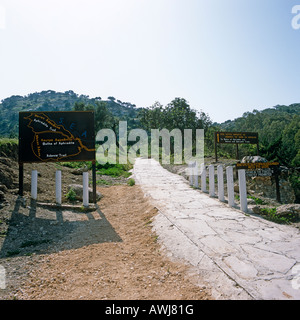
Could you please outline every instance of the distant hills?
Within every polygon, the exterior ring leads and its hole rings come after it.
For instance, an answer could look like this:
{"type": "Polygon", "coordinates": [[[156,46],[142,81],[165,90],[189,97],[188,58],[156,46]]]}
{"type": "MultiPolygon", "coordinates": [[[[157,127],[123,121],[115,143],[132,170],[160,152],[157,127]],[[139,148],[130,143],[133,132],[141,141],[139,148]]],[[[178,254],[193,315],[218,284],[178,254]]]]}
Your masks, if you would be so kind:
{"type": "Polygon", "coordinates": [[[139,109],[133,104],[129,102],[123,102],[111,96],[104,100],[100,97],[91,98],[87,95],[79,95],[71,90],[64,92],[58,92],[51,90],[33,93],[24,96],[14,95],[1,101],[0,108],[0,136],[9,137],[18,137],[18,113],[21,111],[71,111],[74,107],[75,103],[81,102],[87,105],[95,105],[97,101],[105,102],[107,109],[116,117],[121,120],[127,120],[132,122],[136,118],[139,109]]]}
{"type": "MultiPolygon", "coordinates": [[[[205,134],[206,142],[206,147],[209,152],[213,152],[214,131],[239,131],[258,132],[260,144],[260,153],[269,160],[275,160],[287,166],[300,167],[300,102],[289,106],[280,105],[260,111],[256,110],[244,113],[241,117],[221,123],[211,123],[205,134]]],[[[72,110],[76,104],[82,103],[86,106],[92,105],[95,106],[100,102],[105,105],[116,121],[120,120],[124,120],[128,121],[128,129],[140,127],[139,114],[142,109],[129,102],[123,102],[111,96],[104,100],[100,97],[91,98],[87,95],[79,95],[71,90],[64,92],[58,92],[51,90],[28,94],[25,96],[19,96],[15,95],[1,101],[0,106],[0,137],[9,137],[14,138],[18,137],[18,111],[65,111],[72,110]]],[[[220,152],[224,152],[224,156],[232,154],[231,146],[222,145],[220,152]]],[[[251,152],[247,146],[241,146],[241,154],[251,152]]]]}

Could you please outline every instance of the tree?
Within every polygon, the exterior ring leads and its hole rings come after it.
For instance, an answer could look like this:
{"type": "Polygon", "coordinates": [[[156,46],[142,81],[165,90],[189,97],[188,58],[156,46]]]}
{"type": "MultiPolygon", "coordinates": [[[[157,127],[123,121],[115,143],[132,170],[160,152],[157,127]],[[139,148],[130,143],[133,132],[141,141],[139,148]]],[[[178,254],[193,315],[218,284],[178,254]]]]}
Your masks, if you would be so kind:
{"type": "Polygon", "coordinates": [[[138,116],[138,118],[140,122],[142,127],[149,132],[150,132],[151,129],[162,129],[164,126],[164,120],[163,107],[159,102],[155,102],[151,107],[147,108],[143,108],[139,111],[138,116]]]}
{"type": "MultiPolygon", "coordinates": [[[[200,112],[190,108],[190,107],[186,100],[182,98],[175,98],[164,108],[159,102],[155,102],[152,106],[148,108],[144,108],[139,111],[138,118],[143,128],[150,132],[151,129],[160,129],[158,130],[166,129],[170,131],[170,132],[174,129],[179,129],[181,133],[182,141],[182,146],[184,146],[184,129],[192,129],[193,133],[192,142],[195,148],[196,136],[196,129],[208,129],[212,123],[208,115],[202,111],[200,112]]],[[[174,137],[171,137],[171,154],[174,150],[174,137]]]]}
{"type": "Polygon", "coordinates": [[[95,115],[95,128],[96,134],[100,129],[104,128],[109,129],[113,129],[115,128],[116,120],[112,113],[107,109],[106,102],[102,101],[97,101],[96,100],[95,105],[90,104],[86,105],[85,103],[81,102],[76,102],[73,109],[75,111],[90,111],[88,110],[94,111],[95,115]]]}
{"type": "Polygon", "coordinates": [[[285,164],[289,166],[292,164],[294,159],[296,158],[299,151],[300,143],[299,139],[300,137],[300,116],[295,115],[290,123],[285,128],[282,133],[282,147],[280,151],[281,157],[285,159],[285,164]]]}
{"type": "Polygon", "coordinates": [[[138,118],[143,128],[149,131],[152,129],[160,129],[165,128],[169,130],[180,129],[183,134],[183,129],[207,129],[212,123],[208,115],[202,111],[198,111],[191,109],[189,105],[185,99],[181,98],[176,98],[168,104],[165,108],[158,102],[155,102],[152,106],[148,108],[144,108],[139,111],[138,118]]]}
{"type": "Polygon", "coordinates": [[[107,108],[106,103],[102,101],[97,101],[94,108],[95,112],[95,128],[96,132],[103,128],[110,129],[114,129],[116,121],[115,117],[112,114],[107,108]]]}
{"type": "Polygon", "coordinates": [[[75,102],[74,106],[73,110],[74,108],[74,111],[84,111],[85,109],[85,104],[82,102],[75,102]]]}

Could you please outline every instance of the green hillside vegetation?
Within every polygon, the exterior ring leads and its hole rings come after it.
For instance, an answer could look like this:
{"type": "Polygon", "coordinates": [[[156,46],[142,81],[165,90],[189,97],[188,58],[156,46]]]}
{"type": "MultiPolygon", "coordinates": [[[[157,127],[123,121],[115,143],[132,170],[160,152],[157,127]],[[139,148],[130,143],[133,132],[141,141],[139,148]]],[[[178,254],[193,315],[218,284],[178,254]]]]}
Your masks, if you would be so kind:
{"type": "MultiPolygon", "coordinates": [[[[215,125],[216,129],[220,129],[222,131],[239,131],[258,132],[259,136],[260,150],[261,155],[271,161],[278,161],[283,165],[290,167],[300,167],[300,104],[293,104],[289,106],[285,106],[279,105],[273,108],[269,108],[261,111],[255,110],[243,114],[243,116],[232,121],[228,120],[220,125],[215,125]]],[[[227,146],[222,145],[223,149],[227,146]]],[[[252,145],[252,149],[256,147],[252,145]]],[[[245,151],[247,146],[244,146],[245,151]]]]}
{"type": "MultiPolygon", "coordinates": [[[[184,98],[176,98],[164,107],[158,101],[148,108],[137,108],[133,103],[123,102],[111,96],[104,100],[100,97],[91,98],[86,95],[79,95],[70,90],[62,93],[49,90],[22,96],[12,96],[1,101],[0,108],[0,137],[18,138],[18,111],[44,111],[95,110],[96,131],[102,128],[111,128],[117,132],[118,122],[125,119],[128,123],[128,132],[134,128],[142,128],[148,131],[155,128],[160,129],[165,128],[169,130],[176,128],[182,129],[187,128],[192,129],[201,128],[205,129],[205,154],[213,156],[214,150],[214,131],[253,131],[259,133],[260,155],[271,161],[278,161],[283,165],[290,167],[300,167],[300,104],[293,104],[289,106],[280,105],[260,111],[256,110],[244,113],[240,118],[229,120],[221,124],[213,123],[206,112],[193,110],[184,98]]],[[[235,145],[219,145],[219,155],[225,157],[235,157],[235,145]]],[[[256,155],[256,145],[240,145],[240,158],[246,155],[256,155]]]]}
{"type": "MultiPolygon", "coordinates": [[[[145,130],[166,128],[169,130],[176,128],[183,130],[185,128],[193,129],[200,128],[205,130],[205,154],[208,156],[214,156],[214,134],[216,131],[245,132],[258,132],[259,136],[259,143],[260,155],[271,161],[278,161],[283,165],[290,167],[300,167],[300,104],[295,104],[288,106],[278,106],[260,111],[256,110],[244,113],[243,116],[233,120],[229,120],[221,124],[216,123],[212,123],[208,114],[202,111],[198,112],[192,109],[185,99],[177,98],[164,107],[158,102],[148,108],[141,109],[138,114],[141,125],[145,130]]],[[[235,157],[235,145],[218,145],[219,155],[228,158],[235,157]]],[[[256,155],[257,151],[256,145],[240,145],[239,149],[240,158],[247,155],[256,155]]]]}
{"type": "Polygon", "coordinates": [[[1,101],[0,108],[0,136],[4,137],[17,138],[18,136],[18,113],[21,111],[67,111],[74,110],[76,104],[84,104],[89,110],[92,107],[101,109],[102,111],[106,108],[113,117],[117,120],[127,120],[129,128],[133,128],[139,126],[135,121],[138,110],[135,105],[128,102],[123,102],[112,97],[108,97],[106,101],[99,97],[91,98],[87,95],[79,95],[70,90],[63,93],[61,92],[56,92],[52,90],[48,90],[23,96],[15,95],[1,101]]]}

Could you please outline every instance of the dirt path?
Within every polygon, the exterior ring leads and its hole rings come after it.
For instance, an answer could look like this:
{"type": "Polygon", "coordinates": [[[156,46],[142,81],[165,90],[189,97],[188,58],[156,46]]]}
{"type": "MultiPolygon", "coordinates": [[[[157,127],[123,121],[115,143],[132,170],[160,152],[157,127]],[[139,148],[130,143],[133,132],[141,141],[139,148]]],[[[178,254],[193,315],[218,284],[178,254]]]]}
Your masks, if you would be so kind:
{"type": "MultiPolygon", "coordinates": [[[[104,197],[99,204],[101,215],[98,214],[99,219],[105,220],[111,226],[99,230],[102,234],[101,241],[74,249],[62,250],[55,253],[41,255],[33,257],[34,263],[29,263],[30,267],[27,278],[13,294],[14,298],[21,299],[175,299],[195,299],[199,300],[211,298],[209,290],[204,287],[200,287],[194,284],[195,280],[189,273],[189,269],[184,265],[178,262],[172,262],[160,251],[160,246],[157,242],[157,236],[152,232],[151,219],[156,215],[156,209],[150,205],[138,186],[114,186],[107,188],[98,188],[104,197]],[[106,240],[105,232],[108,232],[106,240]]],[[[76,241],[84,235],[88,238],[93,236],[94,232],[90,234],[88,229],[78,228],[69,235],[68,241],[72,243],[72,248],[76,247],[76,241]]]]}

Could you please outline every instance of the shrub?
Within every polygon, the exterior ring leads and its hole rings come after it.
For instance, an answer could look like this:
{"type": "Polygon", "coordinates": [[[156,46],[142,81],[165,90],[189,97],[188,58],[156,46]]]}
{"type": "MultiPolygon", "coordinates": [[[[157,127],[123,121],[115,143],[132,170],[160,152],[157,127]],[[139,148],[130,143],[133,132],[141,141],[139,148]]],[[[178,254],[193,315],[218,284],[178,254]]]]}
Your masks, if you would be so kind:
{"type": "Polygon", "coordinates": [[[132,178],[130,178],[127,182],[128,185],[131,186],[135,185],[135,180],[132,178]]]}
{"type": "Polygon", "coordinates": [[[75,191],[71,188],[66,195],[66,199],[68,199],[70,201],[75,201],[76,199],[76,195],[75,191]]]}

